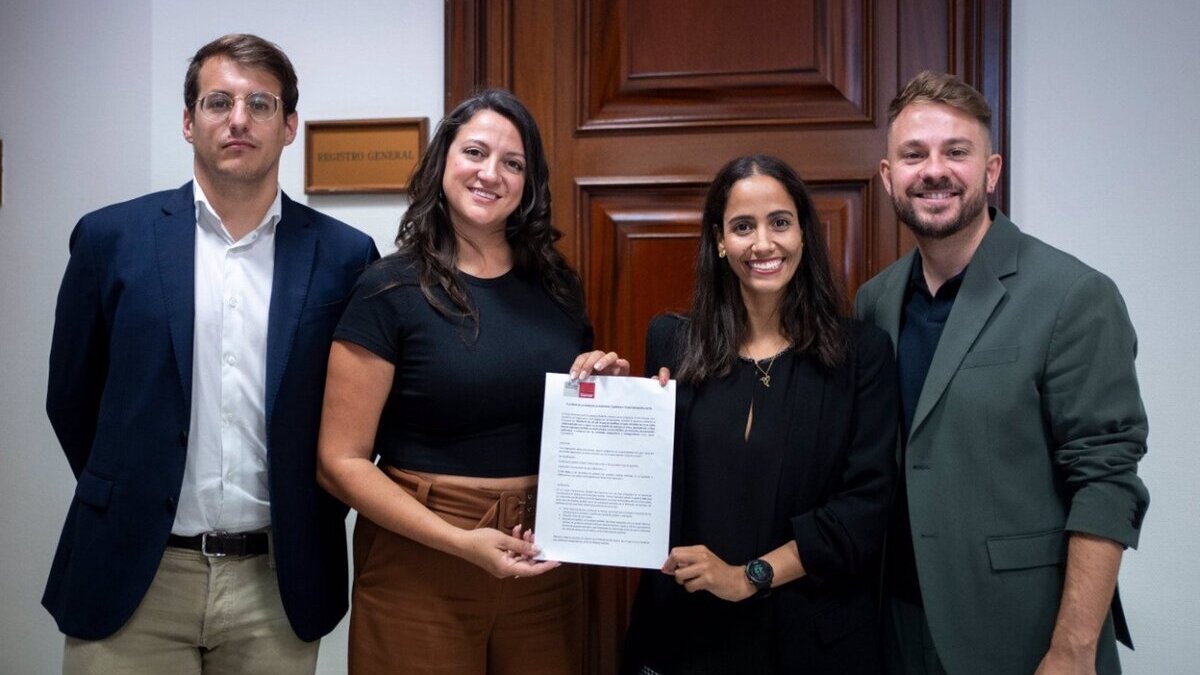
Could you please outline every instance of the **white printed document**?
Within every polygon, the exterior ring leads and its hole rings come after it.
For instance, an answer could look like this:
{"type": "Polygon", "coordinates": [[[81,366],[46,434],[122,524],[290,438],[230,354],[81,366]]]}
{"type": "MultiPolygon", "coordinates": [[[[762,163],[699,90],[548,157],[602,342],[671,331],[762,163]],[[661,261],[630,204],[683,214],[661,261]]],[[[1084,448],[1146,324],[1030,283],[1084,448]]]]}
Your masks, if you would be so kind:
{"type": "Polygon", "coordinates": [[[655,378],[599,376],[573,381],[565,374],[547,373],[546,382],[536,518],[536,543],[542,550],[540,559],[599,565],[658,569],[668,556],[676,385],[672,379],[664,389],[655,378]]]}

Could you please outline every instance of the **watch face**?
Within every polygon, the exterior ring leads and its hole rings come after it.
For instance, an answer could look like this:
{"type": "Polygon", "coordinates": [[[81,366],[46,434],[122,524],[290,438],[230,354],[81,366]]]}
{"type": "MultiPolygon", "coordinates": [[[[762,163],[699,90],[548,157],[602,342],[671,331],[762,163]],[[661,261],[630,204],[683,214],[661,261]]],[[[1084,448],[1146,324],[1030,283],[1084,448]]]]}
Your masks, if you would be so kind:
{"type": "Polygon", "coordinates": [[[746,567],[747,575],[756,586],[759,585],[770,584],[773,577],[773,571],[769,564],[759,558],[748,563],[746,567]]]}

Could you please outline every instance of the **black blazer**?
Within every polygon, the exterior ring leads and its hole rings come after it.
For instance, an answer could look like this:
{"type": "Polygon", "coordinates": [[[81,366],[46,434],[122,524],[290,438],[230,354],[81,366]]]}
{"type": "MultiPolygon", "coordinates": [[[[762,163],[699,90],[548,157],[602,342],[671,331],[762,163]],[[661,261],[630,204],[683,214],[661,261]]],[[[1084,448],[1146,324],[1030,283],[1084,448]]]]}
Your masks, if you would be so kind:
{"type": "MultiPolygon", "coordinates": [[[[190,415],[194,320],[195,206],[190,182],[179,189],[152,194],[83,216],[71,236],[71,255],[58,298],[50,360],[47,411],[77,482],[42,601],[67,636],[97,640],[118,631],[138,606],[155,575],[172,527],[184,471],[190,415]]],[[[344,526],[346,507],[315,485],[316,443],[331,336],[359,273],[379,255],[369,236],[284,196],[276,237],[275,264],[268,322],[265,398],[273,547],[282,601],[291,625],[300,639],[313,640],[331,631],[347,610],[347,562],[344,526]]]]}
{"type": "MultiPolygon", "coordinates": [[[[761,511],[774,514],[767,521],[738,525],[756,529],[762,555],[794,539],[807,576],[777,588],[766,598],[730,603],[704,592],[689,595],[674,579],[655,571],[645,571],[636,597],[624,662],[626,672],[635,673],[643,664],[663,673],[740,672],[877,673],[881,670],[877,627],[879,562],[896,472],[894,457],[899,404],[893,353],[886,333],[864,324],[848,321],[849,350],[843,365],[831,370],[806,357],[790,359],[787,409],[793,411],[784,443],[758,468],[766,478],[761,511]]],[[[683,517],[683,477],[690,450],[683,444],[696,389],[681,385],[678,391],[671,546],[677,545],[683,517]]],[[[674,372],[679,361],[678,344],[686,319],[661,315],[652,322],[647,337],[647,373],[665,365],[674,372]]],[[[730,409],[728,425],[744,425],[745,409],[730,409]]]]}

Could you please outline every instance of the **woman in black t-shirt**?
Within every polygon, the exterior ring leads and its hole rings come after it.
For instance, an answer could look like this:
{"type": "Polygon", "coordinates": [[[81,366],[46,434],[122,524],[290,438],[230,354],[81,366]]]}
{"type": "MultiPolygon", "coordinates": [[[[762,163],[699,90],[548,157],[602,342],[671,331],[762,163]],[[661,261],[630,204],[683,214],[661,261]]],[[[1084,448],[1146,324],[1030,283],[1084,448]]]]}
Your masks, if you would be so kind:
{"type": "Polygon", "coordinates": [[[577,567],[535,560],[531,529],[535,500],[545,372],[569,369],[571,375],[628,373],[628,363],[613,353],[594,351],[579,279],[553,245],[561,235],[551,224],[547,166],[538,129],[527,109],[508,92],[492,90],[465,100],[440,123],[410,182],[410,206],[400,225],[396,253],[376,263],[359,281],[335,335],[331,351],[319,448],[319,483],[359,512],[354,538],[355,577],[349,647],[350,673],[579,673],[582,668],[582,579],[577,567]]]}
{"type": "Polygon", "coordinates": [[[822,673],[880,673],[874,585],[895,471],[897,396],[891,345],[883,332],[843,318],[841,296],[828,259],[822,225],[804,183],[787,164],[771,156],[734,159],[718,172],[705,201],[692,307],[688,316],[657,316],[647,336],[647,374],[679,377],[670,554],[661,571],[645,572],[636,597],[626,648],[624,671],[631,674],[822,673]]]}

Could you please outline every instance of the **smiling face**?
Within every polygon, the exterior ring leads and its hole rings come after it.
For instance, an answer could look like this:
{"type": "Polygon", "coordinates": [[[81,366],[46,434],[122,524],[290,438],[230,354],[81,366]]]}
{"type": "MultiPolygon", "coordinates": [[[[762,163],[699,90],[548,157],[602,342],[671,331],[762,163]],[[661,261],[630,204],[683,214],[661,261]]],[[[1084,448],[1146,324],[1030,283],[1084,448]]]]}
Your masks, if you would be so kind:
{"type": "Polygon", "coordinates": [[[778,303],[799,267],[804,246],[802,228],[795,203],[781,182],[769,176],[754,174],[737,181],[730,189],[725,210],[721,237],[717,245],[740,284],[742,296],[747,305],[767,299],[778,303]]]}
{"type": "MultiPolygon", "coordinates": [[[[297,114],[285,115],[282,107],[273,118],[260,123],[251,117],[243,100],[237,100],[227,119],[219,122],[208,119],[196,103],[191,110],[185,109],[183,130],[185,139],[194,146],[194,172],[210,188],[223,184],[275,185],[278,181],[278,164],[283,147],[290,144],[296,136],[297,114]]],[[[198,72],[198,93],[200,97],[213,92],[223,92],[233,97],[245,97],[255,92],[265,92],[280,96],[281,85],[277,78],[266,70],[246,67],[219,55],[205,61],[198,72]]]]}
{"type": "Polygon", "coordinates": [[[525,184],[526,162],[524,146],[517,128],[506,117],[494,111],[485,109],[479,111],[459,129],[447,153],[442,187],[455,231],[469,236],[503,231],[508,218],[520,204],[525,184]]]}
{"type": "Polygon", "coordinates": [[[888,133],[888,156],[880,164],[880,174],[884,185],[891,196],[898,218],[907,225],[919,239],[944,239],[964,230],[975,230],[987,222],[987,195],[994,190],[1001,168],[1001,156],[992,153],[987,131],[980,122],[963,112],[942,103],[921,102],[906,106],[895,119],[888,133]]]}

